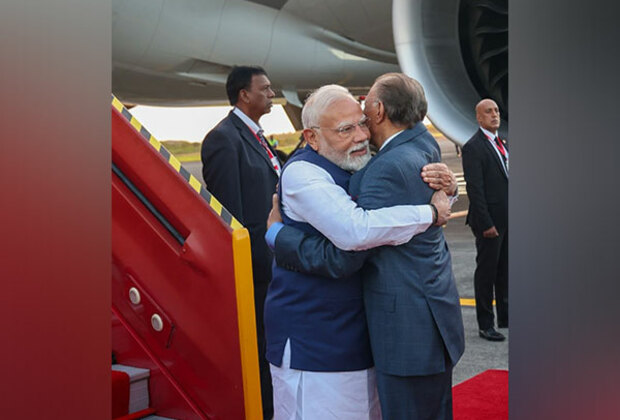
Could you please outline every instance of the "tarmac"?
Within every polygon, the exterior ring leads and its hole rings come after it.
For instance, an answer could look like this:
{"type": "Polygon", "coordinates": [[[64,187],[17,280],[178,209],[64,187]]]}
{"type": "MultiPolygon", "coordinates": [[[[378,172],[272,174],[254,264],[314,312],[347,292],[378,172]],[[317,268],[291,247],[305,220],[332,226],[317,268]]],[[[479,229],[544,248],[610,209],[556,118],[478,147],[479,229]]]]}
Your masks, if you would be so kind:
{"type": "MultiPolygon", "coordinates": [[[[468,205],[468,201],[465,189],[461,160],[457,153],[455,145],[444,137],[435,135],[442,152],[442,160],[456,175],[459,182],[459,197],[457,202],[453,205],[452,212],[456,217],[452,218],[444,228],[445,237],[452,256],[453,270],[457,286],[462,302],[462,311],[466,343],[465,352],[453,371],[453,385],[458,384],[488,369],[501,369],[508,370],[509,333],[507,329],[497,329],[507,337],[504,342],[491,342],[479,337],[475,311],[473,304],[474,297],[473,276],[475,268],[475,258],[476,254],[474,237],[469,227],[465,225],[465,216],[468,205]]],[[[201,171],[202,167],[202,162],[187,162],[182,165],[204,184],[201,171]]]]}
{"type": "Polygon", "coordinates": [[[489,369],[509,369],[509,330],[503,328],[497,330],[506,336],[506,340],[502,342],[491,342],[479,337],[475,311],[473,277],[476,265],[475,261],[476,253],[474,236],[469,227],[465,223],[465,216],[469,203],[465,188],[461,158],[457,154],[455,145],[444,137],[435,135],[442,151],[442,160],[455,174],[459,183],[459,199],[453,206],[451,213],[460,215],[450,220],[444,229],[444,233],[452,258],[453,272],[461,299],[471,299],[472,305],[461,304],[466,342],[464,354],[454,369],[453,376],[453,383],[457,384],[489,369]]]}

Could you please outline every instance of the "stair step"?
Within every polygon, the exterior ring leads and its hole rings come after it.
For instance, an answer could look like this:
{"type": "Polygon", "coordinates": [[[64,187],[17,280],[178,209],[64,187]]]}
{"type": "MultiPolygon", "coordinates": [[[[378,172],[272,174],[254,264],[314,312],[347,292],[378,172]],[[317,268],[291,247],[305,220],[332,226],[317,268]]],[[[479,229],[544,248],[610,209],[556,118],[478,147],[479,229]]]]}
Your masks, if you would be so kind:
{"type": "Polygon", "coordinates": [[[138,368],[119,364],[112,365],[112,370],[125,372],[130,376],[129,403],[129,413],[132,413],[143,410],[148,408],[150,403],[149,398],[148,379],[150,375],[149,369],[138,368]]]}

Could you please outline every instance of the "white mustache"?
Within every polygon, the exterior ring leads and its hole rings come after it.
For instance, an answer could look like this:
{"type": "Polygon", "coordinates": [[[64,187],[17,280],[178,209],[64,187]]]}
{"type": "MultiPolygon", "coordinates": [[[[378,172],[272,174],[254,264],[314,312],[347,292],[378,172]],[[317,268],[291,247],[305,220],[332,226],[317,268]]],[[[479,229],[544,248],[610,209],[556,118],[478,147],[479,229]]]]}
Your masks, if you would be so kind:
{"type": "Polygon", "coordinates": [[[367,139],[365,142],[358,146],[354,146],[349,149],[348,152],[349,154],[366,149],[369,147],[369,142],[367,139]]]}

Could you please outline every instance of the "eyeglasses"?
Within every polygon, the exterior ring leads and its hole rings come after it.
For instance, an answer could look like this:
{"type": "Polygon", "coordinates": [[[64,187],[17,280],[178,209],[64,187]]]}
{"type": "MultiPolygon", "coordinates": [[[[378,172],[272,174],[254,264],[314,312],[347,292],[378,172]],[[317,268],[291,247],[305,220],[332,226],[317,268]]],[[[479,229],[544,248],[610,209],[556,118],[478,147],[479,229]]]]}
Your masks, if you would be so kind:
{"type": "Polygon", "coordinates": [[[368,128],[368,118],[365,118],[357,123],[353,124],[347,124],[343,126],[338,128],[334,128],[314,126],[309,127],[312,129],[327,129],[338,133],[342,137],[348,137],[352,136],[355,131],[356,127],[360,127],[363,131],[368,128]]]}

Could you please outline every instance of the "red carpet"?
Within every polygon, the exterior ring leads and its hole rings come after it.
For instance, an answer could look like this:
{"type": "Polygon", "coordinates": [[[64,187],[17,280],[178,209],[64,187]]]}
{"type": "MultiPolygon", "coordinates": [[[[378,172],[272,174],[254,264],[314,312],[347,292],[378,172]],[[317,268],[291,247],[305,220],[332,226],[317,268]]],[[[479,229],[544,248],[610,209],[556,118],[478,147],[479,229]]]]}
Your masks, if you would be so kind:
{"type": "Polygon", "coordinates": [[[126,415],[128,413],[129,405],[129,376],[124,372],[112,370],[112,419],[126,415]]]}
{"type": "Polygon", "coordinates": [[[508,370],[487,370],[453,387],[453,416],[454,420],[508,420],[508,370]]]}

